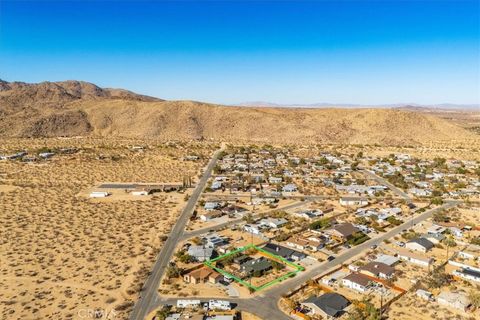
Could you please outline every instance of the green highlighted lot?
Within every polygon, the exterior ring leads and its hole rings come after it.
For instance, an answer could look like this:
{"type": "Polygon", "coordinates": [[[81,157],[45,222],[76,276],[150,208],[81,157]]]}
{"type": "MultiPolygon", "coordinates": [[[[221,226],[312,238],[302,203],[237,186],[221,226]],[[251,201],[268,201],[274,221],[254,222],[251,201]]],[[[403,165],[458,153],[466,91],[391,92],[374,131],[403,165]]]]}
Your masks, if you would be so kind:
{"type": "Polygon", "coordinates": [[[229,278],[233,279],[237,282],[255,291],[259,291],[277,283],[294,276],[299,272],[305,270],[304,267],[298,265],[287,260],[280,256],[271,253],[263,249],[252,244],[236,249],[228,253],[215,258],[204,262],[204,265],[212,269],[229,278]],[[226,259],[251,250],[255,251],[268,259],[281,264],[294,270],[290,271],[275,279],[259,286],[255,286],[241,278],[230,273],[216,266],[216,263],[226,259]]]}

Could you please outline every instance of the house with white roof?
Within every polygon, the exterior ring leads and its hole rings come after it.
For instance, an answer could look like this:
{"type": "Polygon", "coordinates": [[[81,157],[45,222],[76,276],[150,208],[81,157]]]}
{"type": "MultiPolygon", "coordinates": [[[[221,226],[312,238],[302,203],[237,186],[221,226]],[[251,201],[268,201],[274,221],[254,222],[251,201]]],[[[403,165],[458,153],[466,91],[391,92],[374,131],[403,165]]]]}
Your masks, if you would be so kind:
{"type": "Polygon", "coordinates": [[[342,206],[364,206],[369,204],[367,203],[369,203],[367,198],[348,197],[341,197],[339,201],[342,206]]]}
{"type": "Polygon", "coordinates": [[[468,297],[464,294],[463,293],[451,292],[442,292],[438,295],[437,300],[440,305],[444,305],[459,310],[463,311],[467,311],[470,306],[471,306],[471,302],[468,297]]]}
{"type": "Polygon", "coordinates": [[[294,184],[288,184],[282,187],[282,192],[290,193],[292,192],[296,192],[297,190],[297,186],[294,184]]]}
{"type": "Polygon", "coordinates": [[[188,248],[187,252],[190,256],[194,257],[197,261],[202,262],[209,260],[212,256],[213,252],[213,248],[209,246],[199,246],[193,245],[188,248]]]}

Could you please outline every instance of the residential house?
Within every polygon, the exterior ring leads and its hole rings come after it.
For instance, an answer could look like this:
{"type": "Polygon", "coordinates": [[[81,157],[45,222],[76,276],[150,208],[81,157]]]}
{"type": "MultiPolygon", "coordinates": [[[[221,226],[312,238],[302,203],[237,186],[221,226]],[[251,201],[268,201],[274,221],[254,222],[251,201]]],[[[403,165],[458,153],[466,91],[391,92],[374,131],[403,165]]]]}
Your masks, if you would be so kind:
{"type": "Polygon", "coordinates": [[[407,250],[401,248],[397,248],[399,249],[396,249],[397,255],[401,260],[407,261],[411,263],[427,267],[431,265],[432,264],[434,260],[431,258],[425,257],[421,255],[410,252],[407,250]]]}
{"type": "Polygon", "coordinates": [[[416,295],[421,298],[428,301],[434,301],[434,297],[432,293],[425,290],[419,289],[416,291],[416,295]]]}
{"type": "Polygon", "coordinates": [[[221,213],[222,212],[226,214],[234,214],[243,213],[248,210],[244,208],[239,206],[233,205],[229,205],[224,208],[221,209],[221,213]]]}
{"type": "Polygon", "coordinates": [[[246,232],[257,235],[261,234],[261,232],[264,227],[259,224],[247,224],[243,226],[243,228],[246,232]]]}
{"type": "Polygon", "coordinates": [[[458,238],[462,238],[463,236],[463,231],[457,227],[448,227],[449,230],[454,237],[458,238]]]}
{"type": "Polygon", "coordinates": [[[325,230],[325,233],[341,241],[346,241],[352,238],[354,238],[353,237],[355,233],[359,232],[359,230],[354,226],[350,223],[343,223],[332,226],[330,229],[325,230]]]}
{"type": "Polygon", "coordinates": [[[272,269],[272,264],[270,260],[265,258],[266,257],[259,257],[261,258],[248,260],[244,262],[240,265],[240,271],[241,271],[247,274],[259,273],[262,274],[272,269]]]}
{"type": "Polygon", "coordinates": [[[445,236],[443,234],[439,233],[437,234],[427,234],[422,237],[435,244],[438,244],[445,239],[445,236]]]}
{"type": "Polygon", "coordinates": [[[324,213],[320,210],[303,210],[298,212],[297,213],[296,211],[295,216],[309,220],[313,220],[322,216],[323,216],[324,213]]]}
{"type": "Polygon", "coordinates": [[[431,190],[427,189],[412,188],[408,190],[409,192],[410,193],[416,196],[421,197],[426,197],[431,196],[432,192],[431,190]]]}
{"type": "MultiPolygon", "coordinates": [[[[475,256],[467,258],[461,258],[458,260],[448,260],[448,268],[454,276],[461,278],[468,281],[480,282],[480,267],[476,266],[475,260],[475,256]]],[[[459,255],[460,258],[460,252],[459,255]]]]}
{"type": "Polygon", "coordinates": [[[400,259],[394,256],[384,254],[380,254],[382,255],[377,256],[377,258],[373,261],[378,262],[391,266],[396,265],[399,260],[400,259]]]}
{"type": "Polygon", "coordinates": [[[472,281],[480,283],[480,269],[471,267],[466,267],[464,268],[458,269],[454,271],[453,272],[452,274],[463,279],[472,281]]]}
{"type": "Polygon", "coordinates": [[[192,245],[187,249],[188,254],[196,259],[196,261],[202,262],[208,260],[212,257],[214,251],[212,247],[204,246],[200,246],[192,245]]]}
{"type": "Polygon", "coordinates": [[[288,223],[288,222],[289,221],[284,218],[272,218],[268,217],[270,218],[265,218],[260,220],[258,224],[263,225],[269,228],[273,228],[276,229],[281,227],[288,223]]]}
{"type": "Polygon", "coordinates": [[[214,210],[220,207],[220,203],[218,202],[206,202],[204,205],[204,209],[208,211],[214,210]]]}
{"type": "Polygon", "coordinates": [[[223,184],[221,181],[214,181],[211,186],[210,188],[213,190],[218,190],[222,188],[223,184]]]}
{"type": "Polygon", "coordinates": [[[342,284],[346,287],[363,293],[367,291],[372,285],[373,283],[371,279],[364,275],[359,273],[352,273],[342,279],[342,284]]]}
{"type": "Polygon", "coordinates": [[[275,255],[277,255],[283,257],[284,259],[297,261],[305,258],[306,254],[303,253],[298,251],[278,245],[271,243],[267,243],[262,249],[275,255]]]}
{"type": "Polygon", "coordinates": [[[415,251],[426,252],[430,250],[434,247],[434,244],[430,241],[425,238],[420,237],[420,238],[413,239],[406,243],[406,248],[415,251]]]}
{"type": "Polygon", "coordinates": [[[271,176],[268,180],[270,184],[277,184],[282,183],[283,179],[281,177],[277,177],[271,176]]]}
{"type": "Polygon", "coordinates": [[[206,246],[213,248],[215,248],[226,244],[227,242],[224,238],[214,233],[203,237],[203,241],[206,246]]]}
{"type": "Polygon", "coordinates": [[[291,237],[286,241],[287,246],[300,250],[307,250],[311,251],[316,252],[322,249],[325,245],[325,243],[329,240],[326,238],[313,238],[315,239],[305,237],[300,235],[295,236],[291,237]]]}
{"type": "Polygon", "coordinates": [[[367,203],[369,203],[367,198],[348,197],[341,197],[340,200],[340,204],[343,206],[364,206],[369,204],[367,203]]]}
{"type": "Polygon", "coordinates": [[[463,311],[467,311],[471,305],[471,303],[469,299],[466,295],[462,293],[452,292],[442,292],[438,295],[437,300],[440,305],[444,305],[450,307],[463,311]]]}
{"type": "Polygon", "coordinates": [[[222,216],[222,212],[218,210],[212,210],[201,214],[200,216],[200,220],[204,222],[211,221],[211,220],[222,216]]]}
{"type": "Polygon", "coordinates": [[[345,309],[350,305],[350,301],[343,296],[337,293],[332,292],[330,293],[326,293],[321,296],[312,296],[300,303],[301,305],[311,310],[311,314],[320,316],[323,318],[338,317],[345,313],[345,309]]]}
{"type": "Polygon", "coordinates": [[[446,227],[441,226],[433,224],[429,229],[428,227],[427,234],[437,235],[435,234],[442,234],[446,231],[446,227]]]}
{"type": "Polygon", "coordinates": [[[395,273],[395,268],[381,262],[377,262],[373,261],[359,268],[359,272],[366,275],[379,278],[386,279],[392,279],[395,273]]]}
{"type": "Polygon", "coordinates": [[[282,192],[290,193],[292,192],[296,192],[297,190],[297,186],[294,184],[288,184],[282,187],[282,192]]]}
{"type": "Polygon", "coordinates": [[[185,282],[195,284],[203,283],[207,282],[215,284],[216,283],[223,279],[223,276],[219,273],[214,270],[211,269],[206,267],[203,267],[199,269],[196,269],[184,275],[183,278],[185,282]]]}

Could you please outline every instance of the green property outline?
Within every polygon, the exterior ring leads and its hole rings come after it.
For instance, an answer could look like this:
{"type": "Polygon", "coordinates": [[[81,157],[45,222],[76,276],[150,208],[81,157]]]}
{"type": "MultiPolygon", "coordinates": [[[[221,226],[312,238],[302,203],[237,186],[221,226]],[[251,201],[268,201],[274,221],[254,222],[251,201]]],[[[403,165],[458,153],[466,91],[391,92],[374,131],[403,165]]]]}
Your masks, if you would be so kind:
{"type": "Polygon", "coordinates": [[[233,279],[237,282],[255,291],[259,291],[293,276],[300,272],[305,270],[305,268],[301,266],[291,262],[280,256],[271,253],[253,244],[250,244],[243,247],[238,248],[225,254],[204,262],[204,265],[218,272],[223,275],[233,279]],[[279,260],[285,264],[295,269],[294,271],[291,271],[282,276],[262,285],[258,287],[254,286],[247,282],[222,269],[215,266],[212,263],[230,256],[240,252],[242,252],[252,248],[274,259],[279,260]]]}

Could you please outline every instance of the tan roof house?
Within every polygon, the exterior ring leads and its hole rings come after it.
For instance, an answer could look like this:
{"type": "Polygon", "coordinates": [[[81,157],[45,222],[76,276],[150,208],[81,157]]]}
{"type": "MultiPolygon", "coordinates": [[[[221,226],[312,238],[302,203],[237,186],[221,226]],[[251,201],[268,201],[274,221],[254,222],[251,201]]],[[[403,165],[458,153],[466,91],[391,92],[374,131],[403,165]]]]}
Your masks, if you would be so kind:
{"type": "Polygon", "coordinates": [[[194,270],[184,275],[184,281],[188,283],[196,284],[208,282],[213,283],[218,283],[223,277],[222,275],[214,270],[210,269],[206,267],[202,267],[202,268],[194,270]]]}

